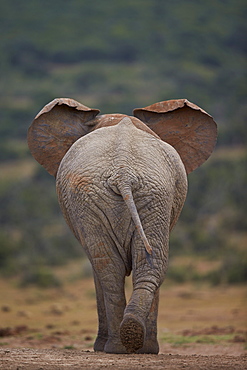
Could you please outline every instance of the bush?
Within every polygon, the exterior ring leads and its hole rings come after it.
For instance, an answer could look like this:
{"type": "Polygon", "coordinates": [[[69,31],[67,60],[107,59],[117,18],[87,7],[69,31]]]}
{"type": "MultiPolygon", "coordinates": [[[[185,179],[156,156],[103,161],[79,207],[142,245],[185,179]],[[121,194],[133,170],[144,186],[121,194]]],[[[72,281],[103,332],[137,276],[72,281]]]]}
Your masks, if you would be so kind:
{"type": "Polygon", "coordinates": [[[190,281],[197,281],[201,279],[200,275],[198,273],[193,265],[187,265],[185,266],[173,266],[169,267],[167,275],[167,278],[177,283],[184,283],[190,281]]]}
{"type": "Polygon", "coordinates": [[[225,256],[225,257],[220,268],[209,273],[205,277],[205,279],[210,281],[213,285],[217,285],[225,283],[226,284],[236,284],[243,283],[247,282],[247,256],[239,252],[235,251],[230,254],[225,256]]]}
{"type": "Polygon", "coordinates": [[[40,266],[39,267],[30,269],[25,272],[24,273],[21,279],[21,284],[20,282],[21,287],[25,287],[29,285],[35,285],[41,288],[61,287],[61,281],[55,276],[51,270],[46,267],[40,266]]]}

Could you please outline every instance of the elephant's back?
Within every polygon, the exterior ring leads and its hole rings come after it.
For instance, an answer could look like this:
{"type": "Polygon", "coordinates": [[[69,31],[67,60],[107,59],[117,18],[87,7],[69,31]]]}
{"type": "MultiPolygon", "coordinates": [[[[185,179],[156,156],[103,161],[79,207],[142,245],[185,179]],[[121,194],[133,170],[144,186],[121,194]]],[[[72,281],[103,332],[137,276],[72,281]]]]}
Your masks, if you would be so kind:
{"type": "Polygon", "coordinates": [[[153,171],[155,176],[161,174],[165,171],[167,177],[167,171],[171,170],[174,176],[174,171],[184,171],[184,167],[179,155],[173,147],[167,143],[149,133],[137,128],[132,124],[130,119],[126,118],[124,123],[120,123],[114,126],[104,127],[96,130],[84,136],[76,141],[67,152],[62,160],[58,171],[58,175],[67,170],[78,172],[91,172],[94,176],[105,173],[110,174],[108,172],[115,171],[121,168],[129,168],[131,172],[139,172],[142,177],[153,171]]]}
{"type": "Polygon", "coordinates": [[[77,140],[68,151],[61,162],[57,175],[57,188],[60,193],[69,193],[69,199],[77,197],[77,201],[84,202],[96,202],[101,198],[113,208],[118,208],[124,205],[121,196],[120,198],[119,185],[123,182],[127,182],[131,185],[134,195],[139,196],[138,192],[144,197],[149,196],[150,192],[158,195],[164,193],[172,197],[176,183],[184,184],[182,187],[183,192],[186,193],[187,182],[185,170],[182,162],[178,154],[174,148],[168,144],[150,134],[135,127],[128,118],[123,123],[113,126],[101,128],[77,140]]]}

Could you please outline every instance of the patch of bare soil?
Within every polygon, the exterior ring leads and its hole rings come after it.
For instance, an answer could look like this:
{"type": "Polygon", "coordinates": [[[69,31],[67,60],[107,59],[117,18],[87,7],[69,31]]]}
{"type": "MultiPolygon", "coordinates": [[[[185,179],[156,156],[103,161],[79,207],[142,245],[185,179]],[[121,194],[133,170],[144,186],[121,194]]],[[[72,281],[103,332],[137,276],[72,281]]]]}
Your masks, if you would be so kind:
{"type": "Polygon", "coordinates": [[[1,345],[6,348],[0,348],[0,369],[9,370],[37,370],[88,369],[167,369],[171,370],[176,369],[232,369],[247,369],[247,357],[244,350],[243,344],[246,340],[245,333],[240,333],[233,328],[220,328],[215,326],[195,331],[191,330],[185,330],[181,333],[181,337],[190,337],[204,335],[233,334],[232,340],[221,344],[208,344],[197,342],[187,343],[174,346],[174,343],[160,343],[160,355],[139,355],[135,354],[125,355],[98,353],[93,352],[92,345],[94,339],[91,333],[86,331],[71,335],[69,331],[54,331],[48,335],[34,329],[30,329],[28,326],[22,325],[23,326],[0,328],[1,345]]]}
{"type": "Polygon", "coordinates": [[[46,349],[24,349],[0,349],[0,363],[1,369],[8,370],[41,370],[46,369],[50,370],[71,369],[162,369],[177,370],[186,368],[191,370],[202,369],[236,369],[241,370],[247,368],[247,356],[226,356],[214,355],[214,356],[166,354],[154,355],[117,355],[97,353],[89,351],[46,349]]]}

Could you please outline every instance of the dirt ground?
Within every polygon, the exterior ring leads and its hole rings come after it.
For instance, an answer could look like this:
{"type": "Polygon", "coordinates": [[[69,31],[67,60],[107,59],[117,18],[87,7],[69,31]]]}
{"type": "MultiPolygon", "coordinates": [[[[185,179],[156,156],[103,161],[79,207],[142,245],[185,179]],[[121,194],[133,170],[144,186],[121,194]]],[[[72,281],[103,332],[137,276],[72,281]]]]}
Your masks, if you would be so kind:
{"type": "Polygon", "coordinates": [[[100,354],[89,351],[84,351],[49,349],[30,349],[25,348],[21,349],[0,349],[0,363],[1,369],[8,370],[42,370],[48,369],[52,370],[69,369],[151,369],[167,369],[171,370],[186,369],[194,370],[199,369],[236,369],[241,370],[247,368],[247,356],[193,355],[164,354],[154,355],[120,355],[100,354]]]}
{"type": "MultiPolygon", "coordinates": [[[[97,320],[95,296],[93,283],[90,279],[71,282],[58,289],[39,290],[33,287],[24,289],[17,288],[15,282],[10,283],[0,280],[0,369],[8,370],[109,369],[177,369],[247,369],[246,340],[246,287],[219,287],[215,288],[204,286],[180,285],[166,285],[161,291],[159,317],[159,335],[160,351],[159,355],[140,355],[134,354],[128,355],[106,354],[93,352],[93,344],[97,330],[97,320]]],[[[127,286],[127,298],[130,293],[127,286]]]]}

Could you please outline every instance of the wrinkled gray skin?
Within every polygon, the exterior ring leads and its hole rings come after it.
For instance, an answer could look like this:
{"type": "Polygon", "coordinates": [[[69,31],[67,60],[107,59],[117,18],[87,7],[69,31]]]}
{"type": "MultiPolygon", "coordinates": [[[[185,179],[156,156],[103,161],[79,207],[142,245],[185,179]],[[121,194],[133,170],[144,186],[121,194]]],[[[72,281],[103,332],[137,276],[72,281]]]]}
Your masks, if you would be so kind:
{"type": "Polygon", "coordinates": [[[96,289],[99,324],[98,336],[94,345],[94,350],[116,353],[140,352],[138,353],[158,353],[159,349],[157,338],[157,316],[159,293],[159,288],[164,279],[168,265],[169,233],[177,220],[185,200],[187,189],[187,178],[184,166],[177,152],[172,146],[150,134],[135,127],[129,118],[125,117],[115,126],[100,128],[82,137],[73,144],[62,160],[56,177],[57,191],[60,205],[66,220],[85,250],[93,268],[96,289]],[[143,240],[133,220],[128,204],[132,202],[132,195],[146,237],[152,249],[151,255],[146,251],[143,240]],[[125,277],[133,271],[133,293],[127,306],[124,291],[125,277]]]}

